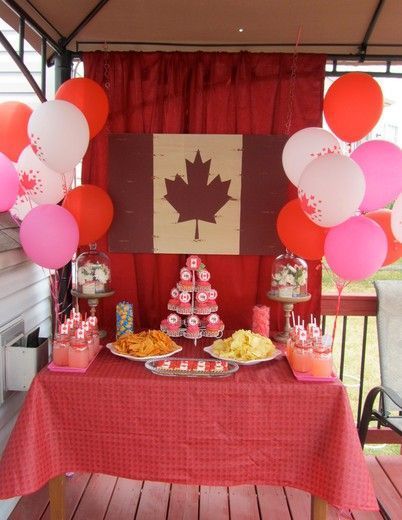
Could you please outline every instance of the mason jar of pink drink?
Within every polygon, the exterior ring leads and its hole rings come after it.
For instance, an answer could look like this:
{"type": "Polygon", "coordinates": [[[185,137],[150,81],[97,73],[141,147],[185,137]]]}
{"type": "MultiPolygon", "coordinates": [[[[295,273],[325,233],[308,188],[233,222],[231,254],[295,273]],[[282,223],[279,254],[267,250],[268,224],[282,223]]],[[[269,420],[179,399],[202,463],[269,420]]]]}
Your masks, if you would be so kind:
{"type": "Polygon", "coordinates": [[[333,361],[332,350],[329,348],[324,346],[320,346],[315,348],[312,355],[311,370],[312,375],[316,377],[329,377],[332,375],[333,361]]]}
{"type": "Polygon", "coordinates": [[[86,368],[89,364],[89,350],[87,342],[85,338],[81,338],[73,337],[70,342],[69,355],[69,366],[73,368],[86,368]]]}
{"type": "Polygon", "coordinates": [[[310,341],[300,341],[294,346],[292,356],[292,367],[295,371],[305,373],[311,371],[312,355],[312,347],[310,341]]]}
{"type": "Polygon", "coordinates": [[[52,352],[52,359],[54,364],[58,366],[69,366],[69,354],[70,340],[68,335],[64,334],[56,334],[53,341],[52,352]]]}
{"type": "Polygon", "coordinates": [[[293,365],[293,355],[294,347],[295,343],[293,338],[291,337],[289,337],[287,341],[286,350],[286,352],[289,364],[292,365],[293,365]]]}

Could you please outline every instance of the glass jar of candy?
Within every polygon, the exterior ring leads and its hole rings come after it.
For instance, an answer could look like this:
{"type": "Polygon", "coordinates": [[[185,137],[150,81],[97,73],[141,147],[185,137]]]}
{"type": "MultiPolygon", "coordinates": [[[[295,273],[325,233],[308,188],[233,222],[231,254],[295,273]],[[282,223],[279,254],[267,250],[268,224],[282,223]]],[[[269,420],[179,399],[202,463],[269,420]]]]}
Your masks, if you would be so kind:
{"type": "Polygon", "coordinates": [[[90,244],[90,250],[79,255],[75,262],[73,281],[73,288],[77,291],[86,294],[95,294],[109,292],[111,289],[111,264],[109,256],[105,253],[101,252],[96,249],[96,244],[90,244]]]}
{"type": "Polygon", "coordinates": [[[272,266],[271,287],[270,294],[276,296],[283,298],[294,298],[306,296],[308,293],[307,289],[308,269],[306,261],[301,258],[294,256],[292,253],[286,252],[275,259],[272,266]]]}

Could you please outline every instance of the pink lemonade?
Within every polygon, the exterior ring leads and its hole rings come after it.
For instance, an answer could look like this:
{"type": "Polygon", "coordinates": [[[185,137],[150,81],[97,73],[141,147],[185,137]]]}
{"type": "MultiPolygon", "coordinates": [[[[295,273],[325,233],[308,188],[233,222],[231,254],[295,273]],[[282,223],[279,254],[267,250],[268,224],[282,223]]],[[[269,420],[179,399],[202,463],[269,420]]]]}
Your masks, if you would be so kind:
{"type": "Polygon", "coordinates": [[[55,343],[53,345],[53,353],[52,357],[53,359],[53,363],[58,366],[68,366],[69,364],[69,348],[67,345],[55,343]]]}
{"type": "Polygon", "coordinates": [[[332,356],[331,352],[322,352],[324,353],[315,352],[312,357],[311,370],[312,375],[318,377],[330,377],[332,374],[332,356]]]}
{"type": "Polygon", "coordinates": [[[72,338],[71,345],[69,349],[69,366],[75,368],[86,368],[89,364],[89,350],[85,340],[80,340],[76,338],[72,338]]]}
{"type": "Polygon", "coordinates": [[[300,372],[310,372],[311,368],[312,358],[311,353],[311,349],[305,347],[301,347],[297,345],[293,348],[292,361],[292,367],[295,371],[300,372]]]}
{"type": "Polygon", "coordinates": [[[53,342],[52,351],[52,355],[53,363],[58,366],[68,366],[69,362],[68,355],[70,343],[68,334],[56,334],[53,342]]]}

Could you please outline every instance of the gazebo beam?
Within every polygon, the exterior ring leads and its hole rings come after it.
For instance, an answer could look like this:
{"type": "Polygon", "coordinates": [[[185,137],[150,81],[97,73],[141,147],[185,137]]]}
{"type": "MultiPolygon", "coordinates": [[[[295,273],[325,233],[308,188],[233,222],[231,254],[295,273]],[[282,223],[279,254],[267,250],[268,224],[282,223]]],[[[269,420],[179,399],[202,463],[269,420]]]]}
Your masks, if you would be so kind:
{"type": "Polygon", "coordinates": [[[363,39],[361,43],[359,48],[360,60],[362,62],[365,60],[367,49],[368,42],[374,29],[385,3],[385,0],[379,0],[376,8],[370,21],[363,39]]]}

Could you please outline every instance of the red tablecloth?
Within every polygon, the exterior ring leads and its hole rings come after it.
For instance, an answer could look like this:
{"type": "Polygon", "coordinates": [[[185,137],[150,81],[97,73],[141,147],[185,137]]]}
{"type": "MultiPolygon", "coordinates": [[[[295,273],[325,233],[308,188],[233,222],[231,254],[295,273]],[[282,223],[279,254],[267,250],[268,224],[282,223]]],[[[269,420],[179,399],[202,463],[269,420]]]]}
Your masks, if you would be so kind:
{"type": "MultiPolygon", "coordinates": [[[[375,510],[377,506],[369,473],[363,457],[345,389],[341,383],[301,383],[294,380],[285,358],[240,369],[234,376],[220,379],[172,378],[153,375],[140,363],[117,357],[104,349],[85,375],[53,373],[44,368],[33,382],[0,464],[0,499],[34,492],[51,478],[68,471],[96,472],[137,479],[208,485],[265,484],[290,486],[306,490],[338,507],[375,510]]],[[[183,341],[185,357],[207,357],[199,346],[195,347],[188,341],[183,341]]]]}

